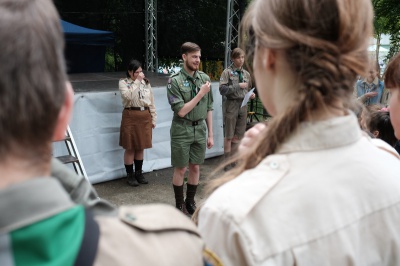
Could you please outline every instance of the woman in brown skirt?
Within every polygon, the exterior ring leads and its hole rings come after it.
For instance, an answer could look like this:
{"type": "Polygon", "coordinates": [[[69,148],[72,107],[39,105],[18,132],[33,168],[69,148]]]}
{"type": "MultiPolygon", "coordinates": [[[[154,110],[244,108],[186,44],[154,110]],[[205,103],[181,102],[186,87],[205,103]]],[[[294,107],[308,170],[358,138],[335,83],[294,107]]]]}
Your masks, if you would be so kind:
{"type": "Polygon", "coordinates": [[[127,78],[120,79],[119,84],[119,89],[121,93],[122,102],[124,109],[122,115],[119,145],[125,149],[124,156],[124,162],[127,174],[127,181],[129,185],[134,186],[141,184],[148,184],[148,182],[144,177],[142,171],[144,149],[152,148],[152,130],[156,125],[156,119],[157,115],[154,103],[154,98],[150,83],[144,76],[140,62],[132,59],[128,65],[126,74],[127,78]],[[135,165],[135,171],[133,171],[133,162],[135,165]]]}

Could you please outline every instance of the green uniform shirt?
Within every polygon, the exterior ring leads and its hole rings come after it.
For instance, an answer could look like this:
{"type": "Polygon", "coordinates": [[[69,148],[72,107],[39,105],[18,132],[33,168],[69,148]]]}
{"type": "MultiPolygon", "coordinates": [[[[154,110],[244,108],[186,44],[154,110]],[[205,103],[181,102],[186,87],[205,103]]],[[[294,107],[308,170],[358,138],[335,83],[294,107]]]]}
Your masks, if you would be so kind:
{"type": "Polygon", "coordinates": [[[231,65],[222,72],[220,80],[219,89],[222,96],[226,96],[227,99],[232,100],[240,100],[244,98],[246,93],[250,90],[252,85],[250,73],[242,68],[240,69],[235,69],[233,65],[231,65]],[[248,84],[247,89],[241,89],[239,83],[241,82],[247,82],[248,84]],[[243,80],[240,81],[241,76],[243,80]]]}
{"type": "MultiPolygon", "coordinates": [[[[172,75],[168,82],[167,89],[167,95],[169,103],[174,114],[174,119],[183,119],[177,115],[178,113],[184,105],[186,103],[193,99],[200,90],[200,87],[208,81],[211,82],[208,75],[201,71],[195,71],[193,78],[182,68],[178,73],[172,75]]],[[[207,116],[207,112],[213,110],[213,97],[212,90],[210,87],[210,90],[189,113],[183,118],[190,121],[196,121],[205,119],[207,116]]]]}

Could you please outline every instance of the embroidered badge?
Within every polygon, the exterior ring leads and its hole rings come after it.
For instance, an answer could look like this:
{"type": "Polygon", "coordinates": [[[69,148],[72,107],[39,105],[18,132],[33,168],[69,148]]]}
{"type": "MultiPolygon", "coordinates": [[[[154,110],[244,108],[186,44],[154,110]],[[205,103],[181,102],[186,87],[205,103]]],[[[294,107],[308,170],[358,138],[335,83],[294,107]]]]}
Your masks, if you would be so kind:
{"type": "Polygon", "coordinates": [[[168,80],[167,89],[171,89],[172,85],[171,86],[172,80],[170,77],[168,80]]]}
{"type": "Polygon", "coordinates": [[[173,104],[175,100],[176,99],[178,98],[174,97],[176,96],[170,95],[168,98],[170,104],[173,104]]]}

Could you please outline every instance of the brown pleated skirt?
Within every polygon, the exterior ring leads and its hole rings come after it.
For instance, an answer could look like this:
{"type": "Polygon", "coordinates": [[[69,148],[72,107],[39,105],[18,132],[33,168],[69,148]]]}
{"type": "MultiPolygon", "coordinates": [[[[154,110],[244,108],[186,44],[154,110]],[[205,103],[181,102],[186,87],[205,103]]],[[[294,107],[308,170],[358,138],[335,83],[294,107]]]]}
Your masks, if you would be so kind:
{"type": "Polygon", "coordinates": [[[152,147],[152,119],[149,110],[142,111],[138,110],[130,110],[124,109],[122,115],[121,125],[120,130],[120,136],[119,145],[126,149],[142,150],[152,147]]]}

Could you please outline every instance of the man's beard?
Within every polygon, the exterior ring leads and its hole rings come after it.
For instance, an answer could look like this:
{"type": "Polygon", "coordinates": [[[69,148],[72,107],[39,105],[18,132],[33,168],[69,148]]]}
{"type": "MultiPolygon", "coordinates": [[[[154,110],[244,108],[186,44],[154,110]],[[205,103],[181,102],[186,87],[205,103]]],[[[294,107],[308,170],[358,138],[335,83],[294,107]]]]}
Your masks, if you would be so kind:
{"type": "Polygon", "coordinates": [[[198,70],[198,66],[194,67],[188,63],[185,63],[187,68],[191,71],[197,71],[198,70]]]}

